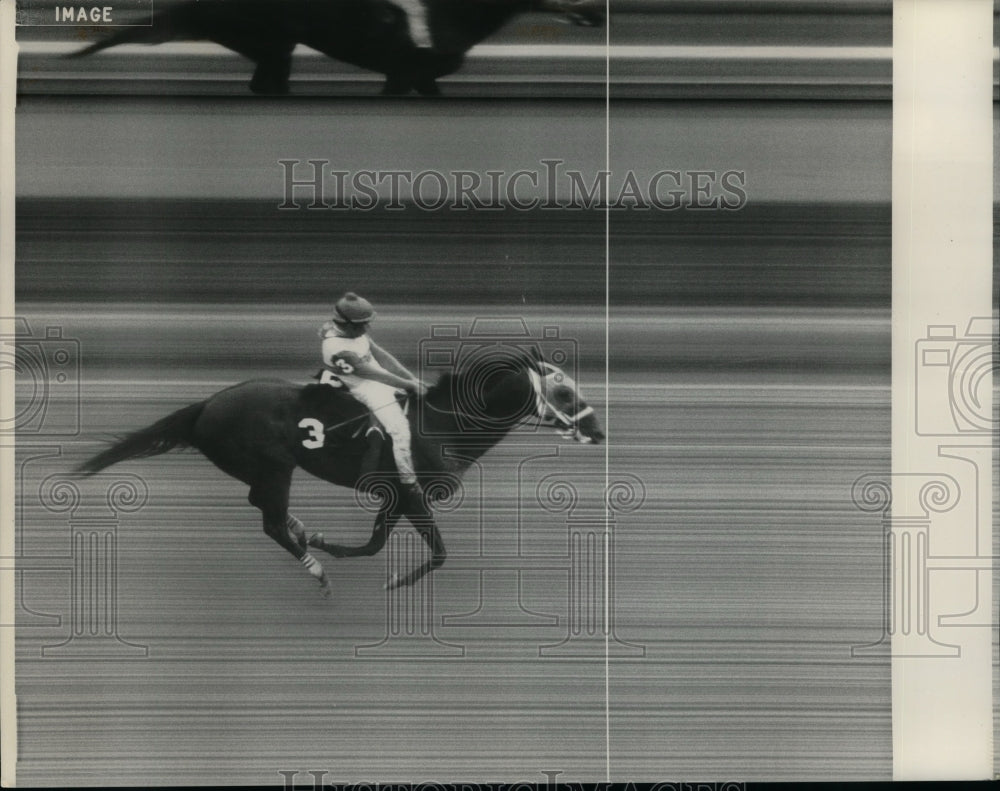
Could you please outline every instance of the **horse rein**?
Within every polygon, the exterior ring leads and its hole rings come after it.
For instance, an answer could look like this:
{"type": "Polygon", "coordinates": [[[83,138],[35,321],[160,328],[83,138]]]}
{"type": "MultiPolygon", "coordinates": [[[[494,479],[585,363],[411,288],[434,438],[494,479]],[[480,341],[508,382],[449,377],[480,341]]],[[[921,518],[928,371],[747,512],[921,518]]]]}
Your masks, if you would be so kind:
{"type": "MultiPolygon", "coordinates": [[[[573,415],[569,415],[557,407],[546,397],[543,379],[548,379],[562,372],[547,362],[540,363],[549,372],[543,376],[533,368],[528,368],[527,372],[535,397],[535,411],[541,426],[560,427],[565,430],[562,436],[573,439],[578,432],[578,422],[594,412],[593,406],[588,406],[573,415]]],[[[367,418],[367,415],[360,415],[324,428],[327,433],[354,422],[367,418]]],[[[471,418],[478,417],[460,410],[447,410],[427,404],[427,406],[440,413],[471,418]]],[[[404,401],[404,413],[408,412],[413,397],[410,393],[404,401]]]]}
{"type": "Polygon", "coordinates": [[[558,375],[560,371],[549,363],[542,362],[541,364],[548,372],[544,377],[533,369],[529,368],[527,372],[535,394],[536,402],[536,411],[541,421],[541,425],[559,425],[568,430],[572,429],[571,438],[577,431],[577,425],[580,420],[594,412],[593,406],[588,406],[573,415],[569,415],[556,407],[545,395],[545,389],[541,380],[558,375]],[[555,423],[546,423],[550,416],[554,419],[555,423]]]}

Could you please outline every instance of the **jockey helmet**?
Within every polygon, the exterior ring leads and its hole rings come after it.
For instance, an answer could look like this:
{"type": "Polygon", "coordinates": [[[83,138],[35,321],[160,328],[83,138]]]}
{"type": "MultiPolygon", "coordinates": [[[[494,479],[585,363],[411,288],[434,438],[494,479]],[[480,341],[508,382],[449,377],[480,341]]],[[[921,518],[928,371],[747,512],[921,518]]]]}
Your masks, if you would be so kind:
{"type": "Polygon", "coordinates": [[[334,306],[335,315],[333,321],[338,322],[356,324],[368,323],[373,320],[377,315],[370,302],[352,292],[347,292],[334,306]]]}

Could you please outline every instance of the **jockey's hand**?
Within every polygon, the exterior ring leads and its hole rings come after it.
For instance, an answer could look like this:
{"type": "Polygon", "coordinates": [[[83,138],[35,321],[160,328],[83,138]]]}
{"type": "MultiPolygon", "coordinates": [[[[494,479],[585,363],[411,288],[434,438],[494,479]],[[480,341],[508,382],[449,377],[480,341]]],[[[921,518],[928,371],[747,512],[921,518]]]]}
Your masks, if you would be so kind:
{"type": "Polygon", "coordinates": [[[422,397],[426,395],[428,388],[423,382],[417,379],[412,379],[407,389],[413,394],[418,397],[422,397]]]}

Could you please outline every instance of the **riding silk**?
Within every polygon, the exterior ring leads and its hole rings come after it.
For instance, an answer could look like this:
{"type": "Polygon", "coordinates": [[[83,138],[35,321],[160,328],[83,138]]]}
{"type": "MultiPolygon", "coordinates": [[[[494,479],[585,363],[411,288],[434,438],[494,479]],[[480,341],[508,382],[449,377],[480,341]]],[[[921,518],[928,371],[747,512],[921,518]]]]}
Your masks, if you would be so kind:
{"type": "Polygon", "coordinates": [[[368,335],[352,338],[340,334],[335,327],[326,330],[322,343],[323,362],[327,369],[321,382],[329,385],[346,387],[354,398],[363,403],[380,422],[393,441],[393,452],[401,481],[407,484],[417,481],[412,459],[410,427],[396,398],[396,389],[386,384],[359,376],[354,372],[360,363],[380,370],[384,370],[372,354],[368,335]]]}
{"type": "Polygon", "coordinates": [[[322,342],[322,355],[324,364],[336,378],[350,389],[366,381],[354,373],[355,367],[360,363],[384,370],[372,355],[369,338],[366,333],[358,337],[351,337],[340,334],[334,325],[325,331],[322,342]]]}

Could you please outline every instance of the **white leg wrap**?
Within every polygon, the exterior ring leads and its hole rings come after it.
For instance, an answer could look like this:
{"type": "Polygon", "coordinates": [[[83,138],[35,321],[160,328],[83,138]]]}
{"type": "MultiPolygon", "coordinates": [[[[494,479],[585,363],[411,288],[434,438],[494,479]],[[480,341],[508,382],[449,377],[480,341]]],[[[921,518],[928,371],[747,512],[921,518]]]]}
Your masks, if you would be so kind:
{"type": "Polygon", "coordinates": [[[294,537],[304,533],[304,526],[302,522],[289,513],[286,518],[286,528],[294,537]]]}
{"type": "Polygon", "coordinates": [[[422,0],[393,0],[395,5],[405,12],[407,18],[409,34],[415,46],[419,48],[431,48],[433,44],[427,22],[427,12],[422,0]]]}
{"type": "Polygon", "coordinates": [[[302,564],[311,575],[318,579],[322,579],[324,575],[324,571],[322,565],[310,553],[306,553],[301,559],[302,564]]]}

